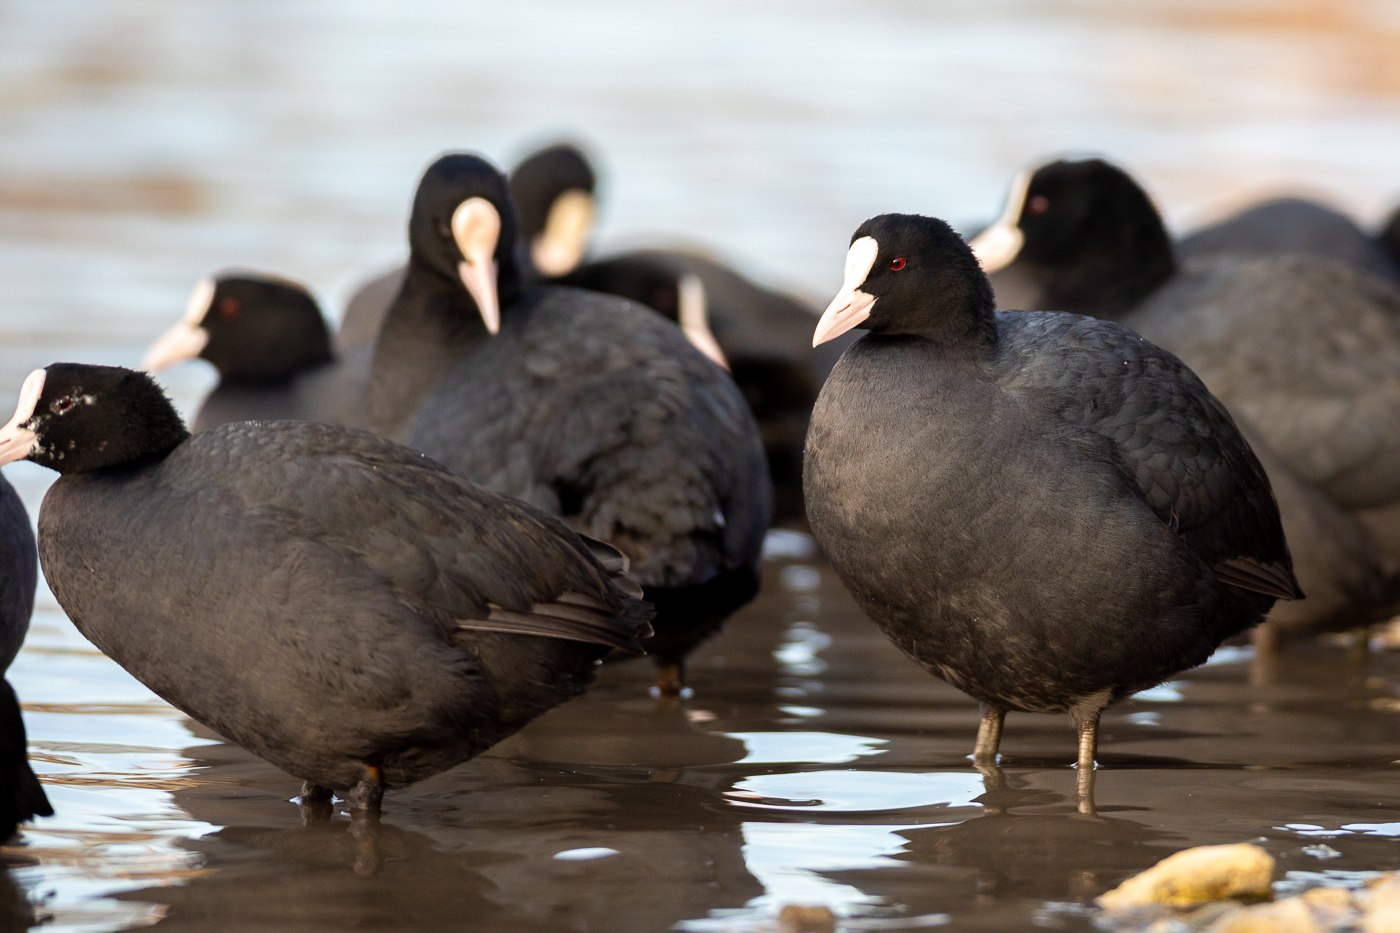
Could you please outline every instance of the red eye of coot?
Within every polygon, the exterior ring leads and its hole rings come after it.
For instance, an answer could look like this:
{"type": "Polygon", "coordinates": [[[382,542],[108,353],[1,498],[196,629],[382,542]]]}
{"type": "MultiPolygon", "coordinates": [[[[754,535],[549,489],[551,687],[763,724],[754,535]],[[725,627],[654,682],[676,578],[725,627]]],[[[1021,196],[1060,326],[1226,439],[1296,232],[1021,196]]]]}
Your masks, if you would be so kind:
{"type": "Polygon", "coordinates": [[[1048,198],[1043,195],[1035,195],[1029,199],[1028,206],[1028,212],[1034,216],[1039,216],[1045,214],[1049,208],[1050,204],[1048,198]]]}
{"type": "Polygon", "coordinates": [[[906,266],[906,260],[902,257],[897,257],[892,260],[889,265],[889,268],[894,271],[898,271],[902,269],[906,266]]]}
{"type": "Polygon", "coordinates": [[[74,400],[70,397],[65,396],[54,401],[51,406],[51,410],[56,414],[62,414],[71,409],[74,404],[74,400]]]}
{"type": "Polygon", "coordinates": [[[240,303],[237,299],[229,298],[225,298],[220,301],[218,311],[221,316],[226,318],[230,318],[238,314],[240,307],[240,303]]]}

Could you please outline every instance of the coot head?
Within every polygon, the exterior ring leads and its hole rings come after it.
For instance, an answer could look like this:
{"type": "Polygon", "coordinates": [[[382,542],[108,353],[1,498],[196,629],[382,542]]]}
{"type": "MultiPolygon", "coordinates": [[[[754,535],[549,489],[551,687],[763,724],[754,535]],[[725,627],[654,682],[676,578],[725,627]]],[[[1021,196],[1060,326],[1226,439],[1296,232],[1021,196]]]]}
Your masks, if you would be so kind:
{"type": "Polygon", "coordinates": [[[448,279],[460,282],[475,303],[488,332],[495,334],[500,328],[500,301],[520,285],[520,268],[514,253],[517,241],[517,221],[505,176],[484,158],[466,153],[446,153],[427,167],[416,192],[409,224],[409,239],[412,262],[448,279]]]}
{"type": "Polygon", "coordinates": [[[184,360],[200,357],[214,365],[222,377],[255,381],[284,381],[304,369],[331,361],[330,334],[315,298],[299,283],[278,277],[249,273],[224,273],[197,283],[183,318],[152,345],[141,362],[141,368],[152,372],[184,360]]]}
{"type": "Polygon", "coordinates": [[[510,174],[509,188],[518,213],[521,233],[527,244],[532,264],[541,275],[552,278],[567,274],[577,267],[584,254],[596,213],[596,175],[588,158],[577,146],[559,142],[534,152],[521,161],[510,174]]]}
{"type": "Polygon", "coordinates": [[[948,224],[936,218],[906,214],[886,214],[869,219],[855,231],[848,250],[842,287],[821,317],[812,340],[815,347],[857,326],[881,334],[918,336],[944,341],[987,340],[995,334],[994,303],[990,284],[968,245],[948,224]]]}
{"type": "Polygon", "coordinates": [[[132,466],[162,458],[190,435],[165,393],[146,373],[115,367],[55,362],[46,368],[33,371],[24,381],[14,417],[0,429],[0,464],[25,458],[64,475],[113,467],[132,466]]]}
{"type": "Polygon", "coordinates": [[[1052,161],[1015,178],[1002,216],[970,242],[986,272],[995,273],[1013,264],[1029,273],[1042,293],[1034,307],[1103,315],[1126,309],[1170,277],[1177,267],[1174,249],[1160,214],[1143,188],[1124,170],[1101,159],[1052,161]]]}

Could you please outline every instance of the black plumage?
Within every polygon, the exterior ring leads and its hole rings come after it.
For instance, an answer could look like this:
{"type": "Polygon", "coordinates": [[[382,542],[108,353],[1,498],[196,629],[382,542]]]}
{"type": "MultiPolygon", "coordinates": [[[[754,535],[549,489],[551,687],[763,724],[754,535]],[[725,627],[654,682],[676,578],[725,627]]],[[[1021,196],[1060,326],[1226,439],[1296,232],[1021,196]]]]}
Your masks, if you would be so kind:
{"type": "Polygon", "coordinates": [[[1396,207],[1385,220],[1376,236],[1376,241],[1394,268],[1400,269],[1400,207],[1396,207]]]}
{"type": "Polygon", "coordinates": [[[608,541],[626,553],[656,610],[655,636],[647,645],[661,669],[662,690],[679,690],[683,655],[756,592],[762,539],[770,515],[770,488],[757,431],[733,379],[690,345],[678,328],[635,303],[582,290],[525,285],[513,211],[502,175],[476,156],[449,153],[429,166],[418,189],[409,227],[411,255],[403,288],[385,320],[370,371],[370,426],[406,440],[462,475],[560,515],[585,533],[608,541]]]}
{"type": "Polygon", "coordinates": [[[775,492],[775,521],[795,521],[804,517],[801,495],[802,446],[817,391],[847,342],[812,351],[807,346],[817,311],[793,296],[759,285],[720,262],[695,252],[656,249],[629,251],[586,262],[557,282],[632,299],[651,308],[689,331],[698,324],[684,320],[687,281],[693,283],[700,307],[686,317],[703,316],[704,335],[692,336],[692,343],[708,339],[716,345],[759,426],[775,492]]]}
{"type": "Polygon", "coordinates": [[[1221,220],[1192,232],[1177,244],[1177,253],[1182,260],[1228,255],[1259,256],[1302,255],[1330,259],[1394,282],[1400,282],[1400,266],[1386,254],[1382,243],[1362,229],[1346,214],[1319,202],[1297,197],[1278,197],[1251,205],[1221,220]]]}
{"type": "MultiPolygon", "coordinates": [[[[563,285],[620,296],[647,306],[681,326],[693,343],[731,372],[757,422],[774,488],[774,521],[801,521],[801,448],[815,394],[846,343],[811,352],[807,340],[817,310],[792,295],[761,285],[698,250],[636,249],[588,260],[584,256],[594,212],[596,175],[586,155],[577,147],[563,142],[538,150],[521,161],[509,175],[509,190],[517,208],[523,277],[530,282],[563,285]]],[[[403,282],[403,269],[395,269],[360,286],[348,303],[336,343],[343,348],[367,346],[376,338],[384,316],[403,282]]]]}
{"type": "Polygon", "coordinates": [[[24,456],[61,473],[40,510],[39,549],[43,570],[58,601],[83,635],[159,695],[212,729],[321,790],[348,791],[352,808],[376,811],[383,788],[406,785],[469,758],[585,688],[604,652],[635,649],[651,614],[615,549],[577,536],[556,519],[458,478],[422,455],[363,431],[306,422],[233,423],[190,436],[162,392],[145,374],[117,368],[55,363],[29,377],[15,418],[0,437],[7,460],[24,456]]]}
{"type": "Polygon", "coordinates": [[[1385,534],[1400,503],[1400,436],[1389,427],[1400,423],[1400,292],[1383,280],[1336,261],[1310,256],[1220,256],[1179,264],[1163,221],[1146,193],[1125,171],[1100,159],[1049,162],[1018,182],[1003,220],[972,242],[994,277],[1012,273],[1030,307],[1072,311],[1119,321],[1182,358],[1227,405],[1266,460],[1282,465],[1291,475],[1279,483],[1284,524],[1292,540],[1298,576],[1310,599],[1279,609],[1272,621],[1281,629],[1313,630],[1364,625],[1387,617],[1397,609],[1400,540],[1385,534]]]}
{"type": "Polygon", "coordinates": [[[1080,781],[1090,780],[1098,716],[1107,704],[1206,660],[1221,641],[1258,623],[1275,599],[1297,595],[1287,548],[1266,475],[1224,408],[1178,359],[1116,324],[1062,313],[995,313],[990,286],[965,243],[942,221],[909,215],[882,215],[866,222],[854,234],[844,286],[817,328],[816,343],[856,326],[871,331],[843,355],[820,394],[808,438],[805,483],[810,524],[837,572],[865,610],[906,654],[985,704],[977,757],[994,758],[1005,710],[1069,711],[1080,731],[1080,781]]]}
{"type": "Polygon", "coordinates": [[[251,272],[225,272],[197,284],[185,316],[151,346],[142,362],[142,368],[153,372],[195,356],[211,363],[219,373],[219,383],[204,400],[191,422],[196,433],[227,422],[250,420],[310,420],[361,427],[365,420],[364,404],[370,352],[366,347],[335,352],[329,331],[315,298],[297,281],[251,272]]]}
{"type": "MultiPolygon", "coordinates": [[[[27,513],[17,493],[7,480],[0,476],[0,675],[7,670],[18,652],[28,630],[34,602],[38,571],[34,536],[27,513]]],[[[0,680],[0,843],[10,838],[20,824],[39,816],[51,816],[53,811],[27,757],[27,740],[18,700],[8,682],[0,680]]]]}

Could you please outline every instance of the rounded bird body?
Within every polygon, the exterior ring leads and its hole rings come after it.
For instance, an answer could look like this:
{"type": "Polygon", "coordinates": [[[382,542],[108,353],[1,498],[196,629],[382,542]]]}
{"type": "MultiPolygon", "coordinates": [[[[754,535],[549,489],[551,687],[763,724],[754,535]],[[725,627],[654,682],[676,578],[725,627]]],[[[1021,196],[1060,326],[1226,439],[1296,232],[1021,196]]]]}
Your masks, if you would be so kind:
{"type": "Polygon", "coordinates": [[[523,280],[514,213],[503,176],[484,160],[467,154],[447,154],[429,166],[418,189],[409,228],[411,252],[405,283],[383,323],[371,370],[369,404],[372,428],[404,438],[464,476],[547,509],[626,553],[657,612],[656,637],[647,644],[662,669],[661,690],[679,691],[682,656],[757,591],[762,539],[771,513],[771,486],[756,425],[731,377],[689,343],[680,329],[637,303],[568,287],[528,286],[523,280]]]}
{"type": "Polygon", "coordinates": [[[624,563],[612,548],[579,538],[556,520],[457,477],[422,455],[365,432],[306,422],[236,423],[188,436],[160,391],[140,374],[113,368],[56,364],[31,376],[43,390],[0,436],[6,458],[24,454],[63,473],[47,495],[39,519],[43,571],[60,603],[85,636],[160,696],[238,744],[298,777],[332,790],[405,785],[467,759],[586,687],[598,659],[609,650],[635,648],[650,613],[629,581],[615,579],[624,563]]]}
{"type": "Polygon", "coordinates": [[[1006,710],[1069,711],[1080,731],[1080,792],[1088,791],[1100,711],[1110,703],[1204,661],[1221,641],[1258,623],[1275,599],[1298,596],[1278,515],[1265,472],[1223,407],[1178,359],[1116,324],[1063,313],[995,313],[990,286],[967,245],[942,221],[909,215],[881,215],[858,228],[847,257],[845,282],[816,328],[815,344],[859,326],[871,331],[843,355],[821,391],[808,434],[805,485],[809,521],[837,572],[868,614],[905,653],[985,704],[976,757],[994,759],[1006,710]]]}
{"type": "Polygon", "coordinates": [[[1119,321],[1185,360],[1232,412],[1277,476],[1284,523],[1295,543],[1296,572],[1310,598],[1278,610],[1270,622],[1277,631],[1311,631],[1360,626],[1389,618],[1400,606],[1400,537],[1392,532],[1400,491],[1400,440],[1388,426],[1400,423],[1400,291],[1381,278],[1344,263],[1314,255],[1241,255],[1224,250],[1179,263],[1161,217],[1145,191],[1125,171],[1100,159],[1050,162],[1018,178],[1002,218],[972,242],[1000,292],[1003,275],[1027,300],[1020,307],[1071,311],[1119,321]]]}

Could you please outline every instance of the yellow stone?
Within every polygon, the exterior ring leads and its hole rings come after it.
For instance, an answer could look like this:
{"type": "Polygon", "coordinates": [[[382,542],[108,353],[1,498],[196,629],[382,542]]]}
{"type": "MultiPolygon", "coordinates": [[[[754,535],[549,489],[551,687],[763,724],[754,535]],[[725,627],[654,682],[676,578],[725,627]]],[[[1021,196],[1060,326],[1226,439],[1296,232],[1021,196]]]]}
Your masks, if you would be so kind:
{"type": "Polygon", "coordinates": [[[1361,928],[1364,933],[1400,933],[1400,884],[1392,883],[1372,887],[1369,893],[1368,903],[1361,928]]]}
{"type": "Polygon", "coordinates": [[[828,907],[817,905],[816,906],[789,904],[781,908],[778,917],[779,927],[782,933],[834,933],[837,917],[828,907]]]}
{"type": "Polygon", "coordinates": [[[1224,899],[1249,900],[1265,900],[1270,899],[1274,860],[1263,848],[1248,844],[1197,847],[1177,852],[1097,898],[1098,904],[1108,910],[1119,910],[1152,904],[1186,908],[1224,899]]]}

